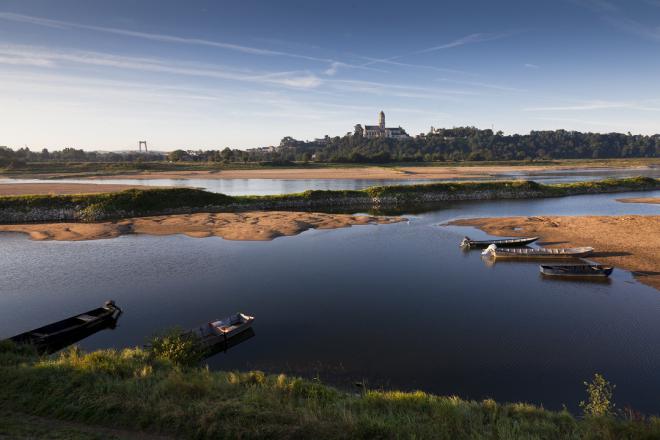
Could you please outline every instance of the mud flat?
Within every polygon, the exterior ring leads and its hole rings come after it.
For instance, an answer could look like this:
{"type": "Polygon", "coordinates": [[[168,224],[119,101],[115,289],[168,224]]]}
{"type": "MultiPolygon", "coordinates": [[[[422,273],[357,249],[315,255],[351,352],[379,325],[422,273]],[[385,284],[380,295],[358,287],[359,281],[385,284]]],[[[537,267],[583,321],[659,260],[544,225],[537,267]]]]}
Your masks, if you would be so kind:
{"type": "Polygon", "coordinates": [[[547,243],[547,247],[593,246],[596,251],[591,259],[598,262],[631,271],[639,281],[660,290],[660,253],[658,249],[660,245],[660,216],[624,215],[626,216],[553,216],[462,219],[449,223],[452,225],[476,227],[491,235],[500,236],[542,236],[540,244],[547,243]]]}
{"type": "Polygon", "coordinates": [[[0,183],[0,196],[21,195],[57,195],[80,194],[102,193],[123,191],[130,189],[145,189],[154,188],[154,186],[138,185],[112,184],[78,183],[0,183]]]}
{"type": "Polygon", "coordinates": [[[296,235],[309,229],[333,229],[359,225],[389,224],[404,221],[403,217],[393,217],[299,212],[263,211],[252,211],[240,213],[205,213],[134,218],[110,222],[0,225],[0,232],[16,232],[28,234],[34,240],[78,241],[113,238],[121,235],[132,234],[166,235],[183,234],[193,237],[205,237],[216,236],[231,240],[271,240],[277,237],[296,235]]]}
{"type": "Polygon", "coordinates": [[[617,199],[617,201],[627,203],[641,203],[656,204],[660,204],[660,197],[649,197],[647,198],[629,198],[617,199]]]}

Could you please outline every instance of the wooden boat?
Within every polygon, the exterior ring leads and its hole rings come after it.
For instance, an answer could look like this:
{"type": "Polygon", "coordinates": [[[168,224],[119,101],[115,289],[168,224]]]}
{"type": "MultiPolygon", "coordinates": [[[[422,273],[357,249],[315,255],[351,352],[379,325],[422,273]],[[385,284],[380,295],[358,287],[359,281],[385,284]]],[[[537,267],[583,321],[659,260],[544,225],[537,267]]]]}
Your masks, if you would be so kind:
{"type": "Polygon", "coordinates": [[[251,327],[255,318],[241,313],[237,313],[226,318],[214,321],[190,330],[190,334],[192,334],[199,339],[202,351],[207,355],[224,350],[236,344],[234,342],[240,342],[254,335],[251,327]],[[243,337],[249,330],[252,334],[245,338],[243,337]]]}
{"type": "Polygon", "coordinates": [[[594,249],[591,247],[565,248],[499,248],[495,245],[489,245],[482,253],[482,255],[498,258],[540,258],[544,259],[565,258],[577,258],[586,256],[592,253],[594,249]]]}
{"type": "Polygon", "coordinates": [[[571,277],[607,277],[613,272],[613,267],[609,266],[586,264],[577,264],[575,265],[540,265],[539,267],[542,274],[546,276],[571,277]]]}
{"type": "Polygon", "coordinates": [[[55,352],[105,328],[114,328],[119,317],[123,311],[112,301],[107,301],[102,307],[96,308],[81,314],[17,335],[8,339],[18,344],[29,344],[35,346],[38,352],[45,354],[55,352]]]}
{"type": "Polygon", "coordinates": [[[461,242],[459,246],[468,248],[471,247],[484,248],[489,246],[493,244],[497,246],[508,247],[526,246],[538,240],[540,237],[532,237],[510,238],[503,239],[483,240],[473,240],[466,236],[461,242]]]}

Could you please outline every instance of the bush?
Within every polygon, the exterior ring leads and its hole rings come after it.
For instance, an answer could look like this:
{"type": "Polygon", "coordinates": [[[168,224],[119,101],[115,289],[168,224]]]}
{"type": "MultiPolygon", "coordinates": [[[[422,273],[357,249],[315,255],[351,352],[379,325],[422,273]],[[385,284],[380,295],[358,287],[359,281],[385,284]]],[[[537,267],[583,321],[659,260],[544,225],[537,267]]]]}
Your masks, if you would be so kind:
{"type": "Polygon", "coordinates": [[[196,337],[189,333],[184,333],[180,328],[173,328],[159,335],[155,335],[150,342],[150,351],[153,357],[162,360],[169,361],[180,366],[193,366],[199,363],[202,359],[203,351],[196,337]]]}
{"type": "Polygon", "coordinates": [[[616,386],[605,380],[603,376],[597,373],[596,372],[591,382],[584,382],[587,394],[587,401],[581,401],[579,405],[583,410],[585,416],[599,417],[612,415],[614,407],[615,406],[612,401],[613,395],[613,391],[616,386]]]}

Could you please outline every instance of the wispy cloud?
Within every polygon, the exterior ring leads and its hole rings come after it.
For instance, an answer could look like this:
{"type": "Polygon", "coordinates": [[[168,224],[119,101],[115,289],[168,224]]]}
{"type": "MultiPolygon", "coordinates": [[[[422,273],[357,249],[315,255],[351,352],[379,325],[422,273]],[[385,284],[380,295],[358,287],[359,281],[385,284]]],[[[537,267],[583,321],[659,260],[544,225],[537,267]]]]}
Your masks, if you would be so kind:
{"type": "Polygon", "coordinates": [[[469,81],[456,80],[445,78],[438,78],[437,81],[441,81],[461,85],[471,86],[491,89],[503,91],[516,92],[526,92],[527,90],[519,88],[514,87],[488,83],[483,82],[469,81]]]}
{"type": "Polygon", "coordinates": [[[573,105],[561,106],[533,107],[524,108],[523,111],[531,112],[548,111],[584,111],[595,110],[618,109],[627,109],[645,111],[660,111],[660,107],[651,106],[638,102],[627,102],[605,101],[592,101],[573,105]]]}
{"type": "Polygon", "coordinates": [[[532,69],[540,69],[540,66],[535,64],[530,63],[526,63],[523,65],[525,68],[532,69]]]}
{"type": "Polygon", "coordinates": [[[507,37],[513,34],[513,32],[507,32],[505,33],[474,33],[443,44],[438,45],[395,56],[384,58],[368,58],[370,61],[361,65],[365,67],[377,64],[388,64],[412,67],[416,67],[430,69],[447,72],[453,71],[455,73],[459,72],[464,73],[459,71],[431,66],[405,63],[397,61],[408,56],[424,54],[439,51],[458,47],[466,45],[495,40],[507,37]]]}
{"type": "Polygon", "coordinates": [[[496,40],[512,35],[511,31],[506,33],[474,33],[447,43],[431,47],[413,52],[413,54],[420,54],[438,51],[462,46],[477,43],[496,40]]]}
{"type": "MultiPolygon", "coordinates": [[[[636,35],[651,40],[660,41],[660,27],[656,24],[647,24],[637,19],[631,17],[621,8],[617,5],[609,1],[603,0],[574,0],[580,5],[589,9],[600,16],[601,19],[612,26],[630,34],[636,35]]],[[[654,7],[660,6],[660,1],[656,0],[643,0],[648,5],[654,7]]]]}
{"type": "Polygon", "coordinates": [[[350,64],[333,59],[283,51],[262,48],[212,40],[156,33],[151,33],[119,28],[92,25],[52,19],[8,12],[0,12],[0,20],[11,21],[60,29],[80,29],[142,39],[159,42],[203,46],[224,49],[253,55],[286,57],[330,64],[330,69],[334,68],[334,74],[339,66],[346,68],[371,70],[366,66],[350,64]]]}
{"type": "Polygon", "coordinates": [[[227,69],[216,66],[189,64],[178,62],[176,63],[158,59],[121,56],[103,53],[86,51],[59,51],[31,46],[0,44],[0,64],[3,60],[12,61],[27,61],[33,65],[53,66],[57,63],[70,63],[153,72],[231,80],[238,81],[280,85],[288,87],[305,89],[317,87],[321,84],[322,80],[310,72],[301,71],[264,73],[258,73],[227,69]]]}

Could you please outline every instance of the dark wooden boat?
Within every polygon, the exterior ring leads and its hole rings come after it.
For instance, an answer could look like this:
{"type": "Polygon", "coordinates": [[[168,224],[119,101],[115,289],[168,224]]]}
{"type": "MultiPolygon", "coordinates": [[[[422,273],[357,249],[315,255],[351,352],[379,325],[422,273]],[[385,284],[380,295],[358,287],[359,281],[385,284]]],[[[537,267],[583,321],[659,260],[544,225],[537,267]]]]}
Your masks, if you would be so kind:
{"type": "Polygon", "coordinates": [[[609,266],[586,264],[577,264],[575,265],[540,265],[539,267],[542,274],[546,276],[569,277],[601,277],[599,278],[608,277],[613,271],[613,267],[609,266]]]}
{"type": "Polygon", "coordinates": [[[482,253],[482,255],[497,258],[537,258],[544,259],[567,258],[578,258],[586,256],[592,253],[594,249],[591,247],[565,248],[500,248],[495,245],[489,245],[482,253]]]}
{"type": "Polygon", "coordinates": [[[102,307],[96,308],[83,313],[9,338],[13,342],[19,344],[31,344],[42,354],[52,353],[57,351],[105,328],[114,328],[122,311],[113,301],[107,301],[102,307]]]}
{"type": "Polygon", "coordinates": [[[228,317],[214,321],[190,330],[190,333],[199,339],[201,350],[205,353],[205,357],[227,349],[255,335],[251,327],[255,318],[241,313],[237,313],[228,317]]]}
{"type": "Polygon", "coordinates": [[[481,248],[485,248],[493,244],[497,246],[508,247],[526,246],[538,240],[540,237],[532,237],[510,238],[503,239],[483,240],[473,240],[466,236],[459,245],[462,247],[468,248],[472,247],[481,248]]]}

